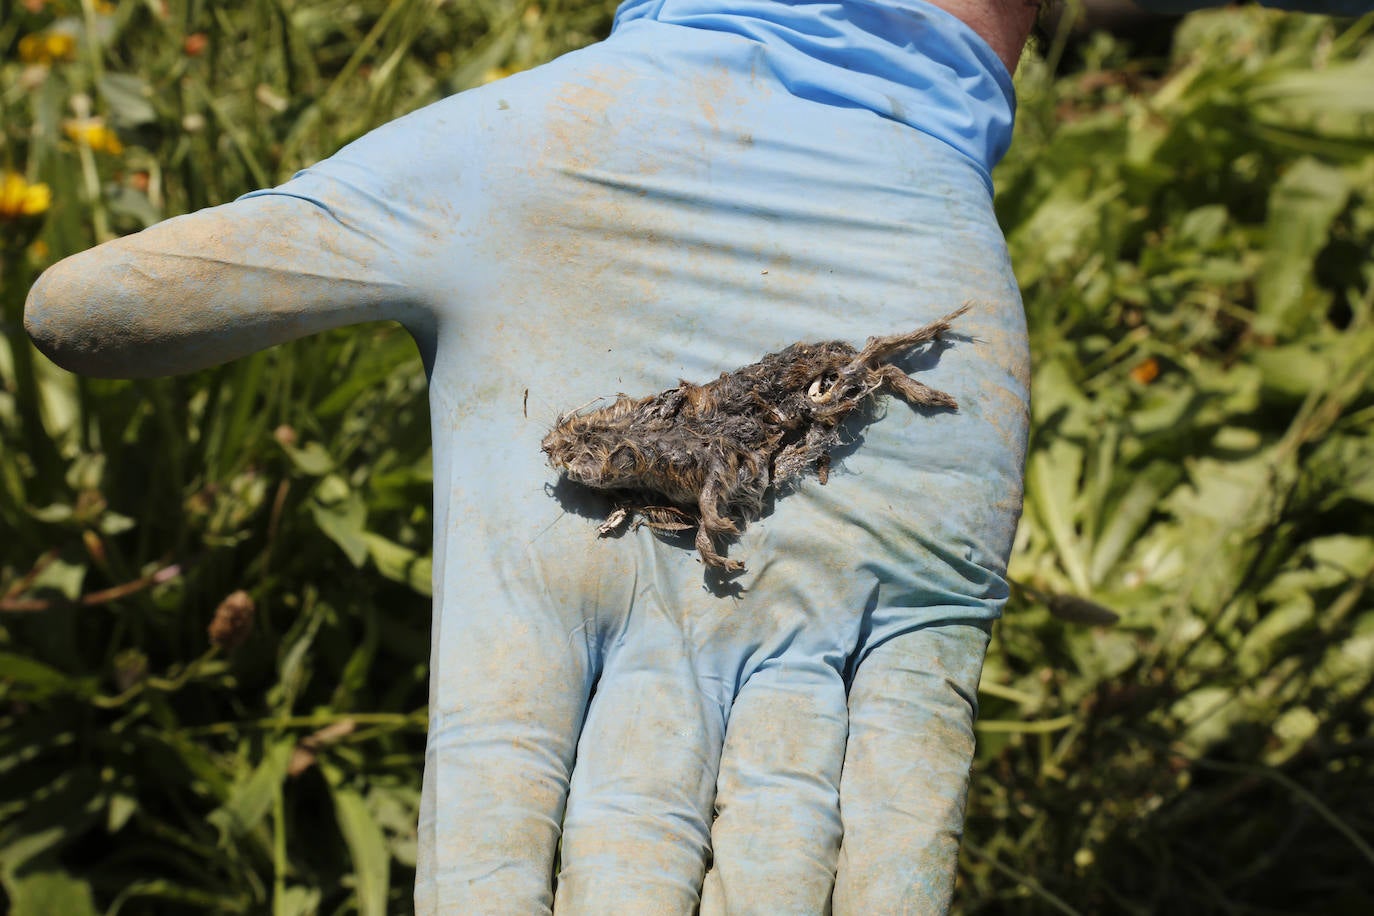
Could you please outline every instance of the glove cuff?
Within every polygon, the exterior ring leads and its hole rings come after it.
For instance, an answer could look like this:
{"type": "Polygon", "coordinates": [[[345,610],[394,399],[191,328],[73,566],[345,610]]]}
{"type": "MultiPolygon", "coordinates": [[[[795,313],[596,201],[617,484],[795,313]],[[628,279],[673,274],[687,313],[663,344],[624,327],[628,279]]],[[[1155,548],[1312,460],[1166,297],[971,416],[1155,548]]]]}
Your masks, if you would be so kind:
{"type": "Polygon", "coordinates": [[[1010,74],[992,49],[974,30],[952,14],[920,0],[822,0],[793,3],[756,0],[625,0],[616,14],[615,32],[646,21],[744,36],[758,43],[772,73],[793,95],[828,104],[865,108],[941,139],[971,159],[986,174],[1002,158],[1010,142],[1016,100],[1010,74]]]}

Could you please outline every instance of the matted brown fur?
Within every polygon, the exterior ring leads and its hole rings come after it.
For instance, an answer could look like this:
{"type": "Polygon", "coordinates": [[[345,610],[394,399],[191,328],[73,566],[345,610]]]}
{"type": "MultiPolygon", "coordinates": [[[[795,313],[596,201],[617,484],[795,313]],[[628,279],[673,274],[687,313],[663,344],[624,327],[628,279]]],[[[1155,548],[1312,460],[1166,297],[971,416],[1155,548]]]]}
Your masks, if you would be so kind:
{"type": "Polygon", "coordinates": [[[822,484],[827,481],[830,451],[840,443],[839,425],[857,406],[886,389],[916,406],[957,409],[955,398],[912,379],[890,361],[915,347],[938,338],[970,307],[965,306],[910,333],[870,338],[861,351],[842,341],[795,344],[704,385],[682,381],[677,387],[643,398],[618,397],[610,406],[561,416],[541,444],[550,464],[571,481],[610,493],[617,506],[600,530],[603,535],[619,530],[633,515],[657,531],[697,529],[695,544],[705,564],[731,572],[744,566],[716,551],[715,538],[738,533],[761,509],[767,490],[815,469],[822,484]]]}

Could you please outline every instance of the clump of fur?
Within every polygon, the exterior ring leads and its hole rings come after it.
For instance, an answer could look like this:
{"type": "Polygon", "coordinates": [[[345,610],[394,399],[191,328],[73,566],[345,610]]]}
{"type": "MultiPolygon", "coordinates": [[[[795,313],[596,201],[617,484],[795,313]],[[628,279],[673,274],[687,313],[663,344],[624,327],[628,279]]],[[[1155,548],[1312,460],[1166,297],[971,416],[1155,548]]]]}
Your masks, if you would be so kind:
{"type": "Polygon", "coordinates": [[[714,539],[739,533],[745,523],[759,514],[767,490],[814,469],[823,485],[828,475],[830,450],[840,443],[839,424],[868,398],[888,389],[914,406],[957,409],[955,398],[912,379],[889,361],[918,345],[939,338],[969,306],[907,334],[869,338],[862,351],[842,341],[794,345],[701,386],[686,381],[659,394],[637,399],[622,395],[608,407],[561,416],[541,444],[550,464],[570,480],[611,494],[617,506],[600,530],[603,535],[617,531],[634,515],[654,530],[673,531],[697,527],[695,545],[706,565],[729,571],[740,571],[744,565],[717,552],[714,539]]]}

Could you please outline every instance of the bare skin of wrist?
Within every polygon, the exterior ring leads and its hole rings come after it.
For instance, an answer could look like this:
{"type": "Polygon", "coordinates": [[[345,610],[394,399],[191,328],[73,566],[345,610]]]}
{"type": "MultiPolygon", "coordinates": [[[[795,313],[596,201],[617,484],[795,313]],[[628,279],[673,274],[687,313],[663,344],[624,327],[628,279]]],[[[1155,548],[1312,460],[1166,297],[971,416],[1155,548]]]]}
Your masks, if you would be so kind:
{"type": "Polygon", "coordinates": [[[1039,3],[1034,0],[927,0],[934,5],[949,12],[967,24],[985,40],[1006,66],[1008,73],[1014,73],[1020,56],[1039,11],[1039,3]]]}

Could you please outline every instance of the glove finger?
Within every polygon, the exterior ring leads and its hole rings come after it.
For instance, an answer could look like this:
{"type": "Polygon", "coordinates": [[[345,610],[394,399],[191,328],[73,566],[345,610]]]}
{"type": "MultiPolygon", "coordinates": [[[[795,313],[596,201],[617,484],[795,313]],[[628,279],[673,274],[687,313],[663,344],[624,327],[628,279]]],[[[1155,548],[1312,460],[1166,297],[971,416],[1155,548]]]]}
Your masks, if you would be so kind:
{"type": "Polygon", "coordinates": [[[417,913],[546,913],[551,910],[554,861],[577,738],[591,684],[592,663],[586,643],[571,637],[563,615],[514,610],[498,601],[483,601],[480,586],[461,607],[452,601],[435,620],[435,671],[431,686],[431,713],[419,829],[421,857],[415,896],[417,913]]]}
{"type": "Polygon", "coordinates": [[[375,255],[376,239],[338,218],[330,208],[283,193],[263,192],[255,196],[173,219],[69,257],[46,271],[29,293],[25,322],[37,346],[61,365],[74,371],[106,377],[148,377],[194,371],[323,330],[374,319],[397,318],[413,327],[422,324],[414,292],[400,278],[403,272],[394,259],[375,255]]]}
{"type": "Polygon", "coordinates": [[[841,836],[839,786],[847,727],[845,688],[839,672],[818,659],[791,666],[784,659],[755,673],[745,684],[732,707],[721,764],[712,839],[713,863],[703,886],[702,914],[814,914],[826,911],[832,891],[841,836]]]}
{"type": "Polygon", "coordinates": [[[629,913],[693,913],[696,909],[710,847],[711,812],[725,720],[733,683],[699,672],[681,622],[669,616],[649,592],[641,593],[617,645],[634,648],[609,654],[582,733],[567,809],[555,908],[559,914],[602,913],[610,911],[629,913]]]}
{"type": "Polygon", "coordinates": [[[874,648],[854,676],[849,695],[849,734],[841,783],[843,831],[833,903],[835,914],[927,914],[947,911],[952,892],[974,743],[977,686],[989,637],[986,624],[937,626],[905,633],[874,648]]]}

